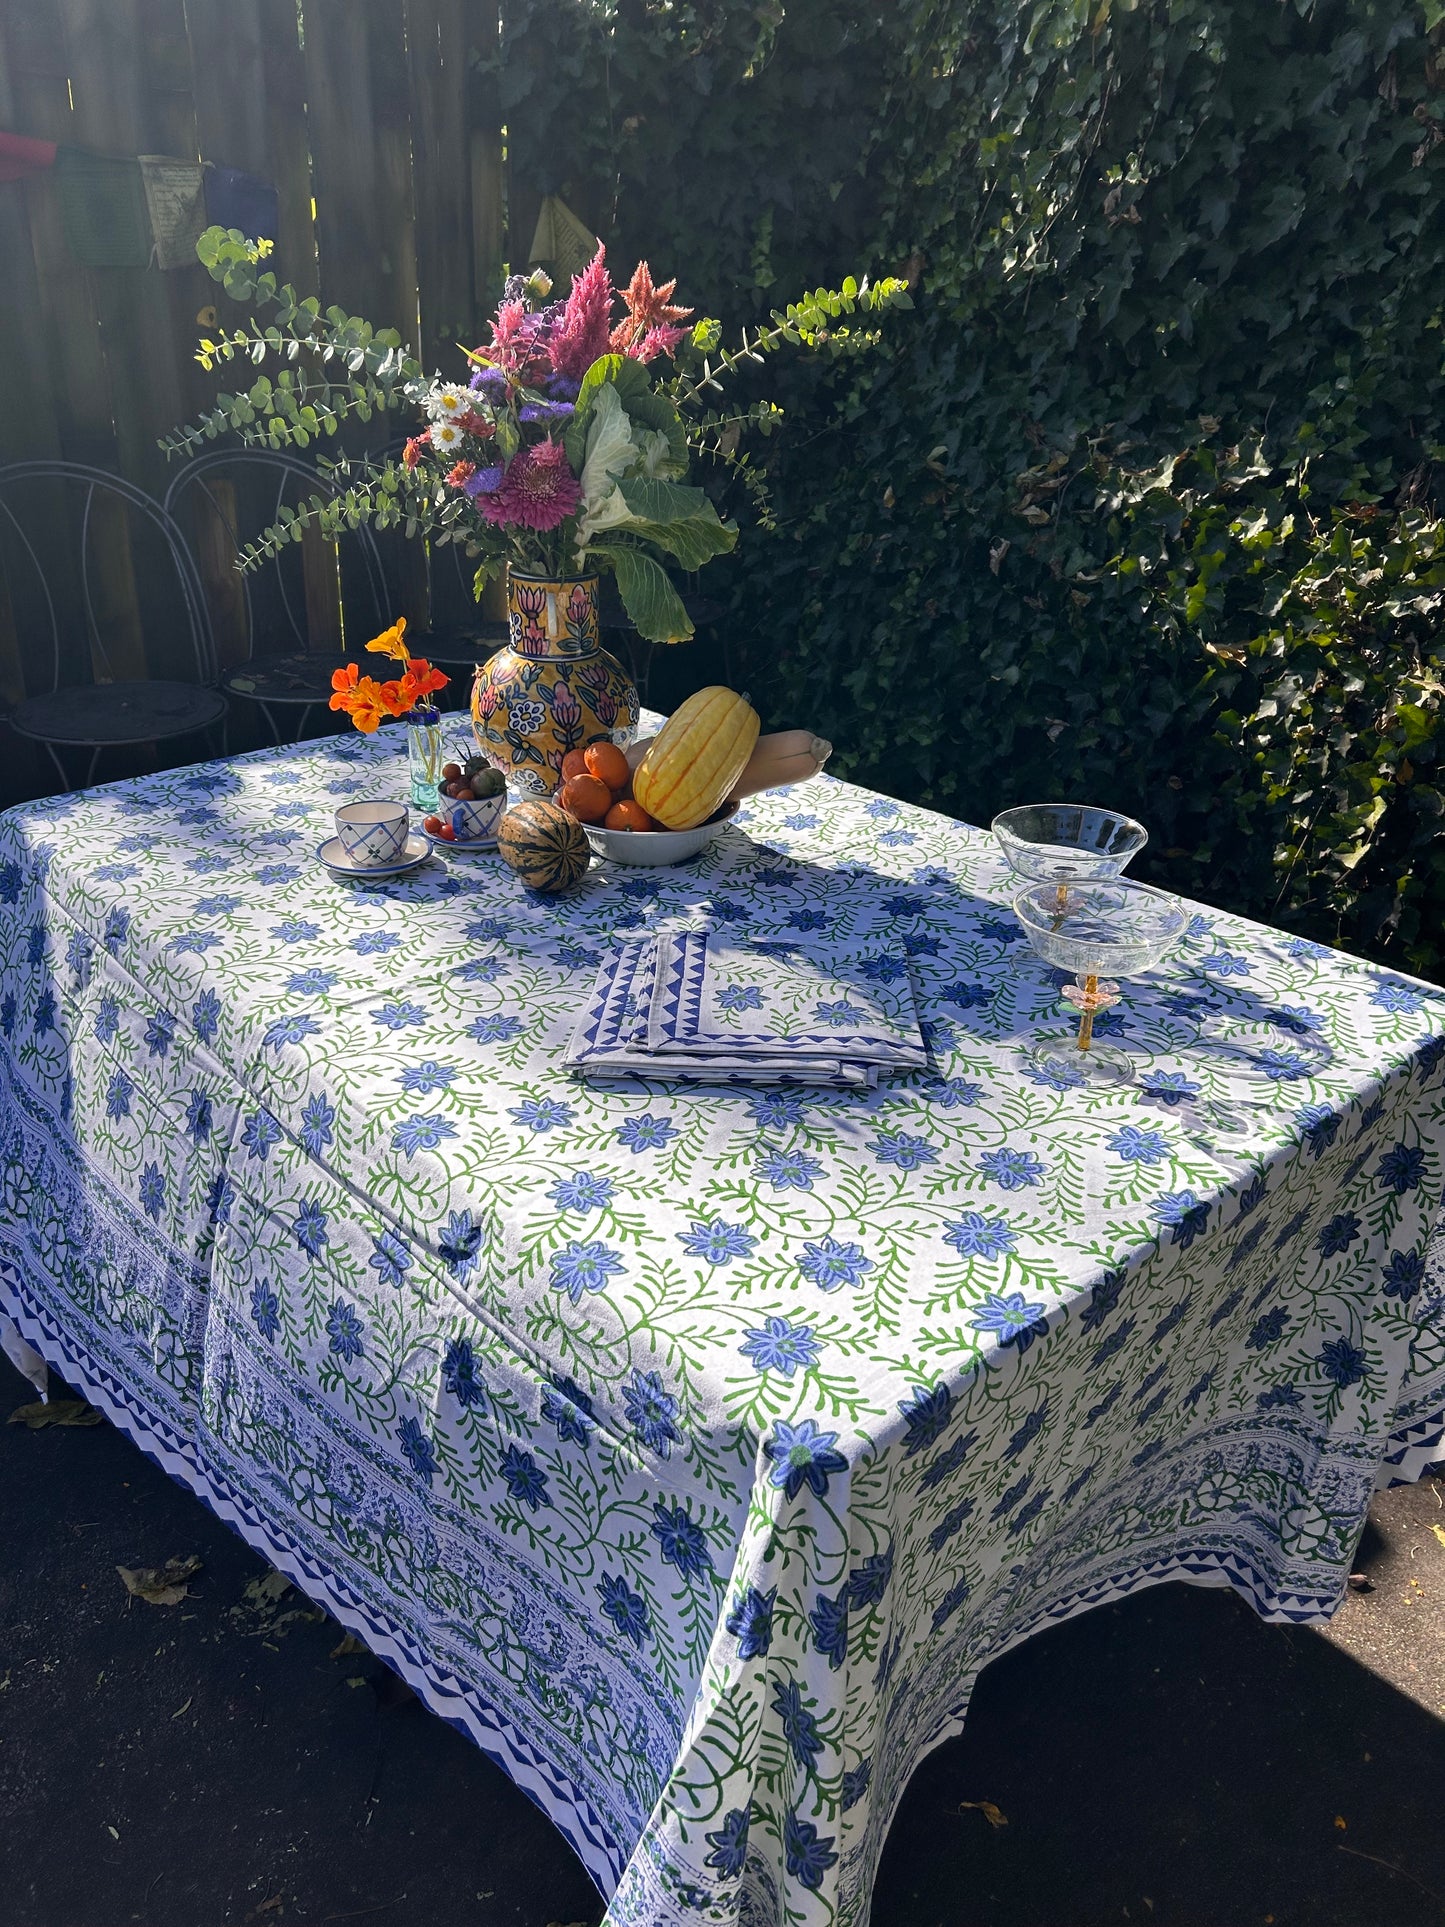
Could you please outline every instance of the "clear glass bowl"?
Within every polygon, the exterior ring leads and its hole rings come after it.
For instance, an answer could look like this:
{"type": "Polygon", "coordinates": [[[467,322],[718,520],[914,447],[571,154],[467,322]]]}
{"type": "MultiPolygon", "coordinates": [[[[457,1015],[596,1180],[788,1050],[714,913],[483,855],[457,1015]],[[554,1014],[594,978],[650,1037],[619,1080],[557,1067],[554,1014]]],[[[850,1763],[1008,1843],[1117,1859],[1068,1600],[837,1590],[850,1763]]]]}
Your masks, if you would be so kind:
{"type": "Polygon", "coordinates": [[[1077,981],[1060,993],[1077,1014],[1077,1030],[1055,1026],[1036,1039],[1030,1054],[1064,1084],[1087,1082],[1131,1083],[1134,1065],[1128,1053],[1098,1042],[1093,1035],[1096,1014],[1119,1001],[1119,985],[1109,979],[1139,975],[1160,961],[1187,928],[1188,914],[1178,900],[1148,886],[1120,880],[1070,879],[1032,883],[1014,898],[1013,908],[1034,951],[1049,965],[1073,972],[1077,981]]]}
{"type": "Polygon", "coordinates": [[[1131,977],[1149,969],[1165,955],[1187,926],[1189,916],[1177,899],[1149,886],[1127,881],[1071,880],[1033,884],[1015,896],[1013,908],[1033,948],[1049,965],[1073,971],[1081,980],[1088,975],[1131,977]]]}
{"type": "Polygon", "coordinates": [[[1147,843],[1149,834],[1141,824],[1117,812],[1079,804],[1022,805],[998,814],[990,827],[1011,869],[1019,876],[1043,880],[1074,877],[1116,878],[1147,843]]]}

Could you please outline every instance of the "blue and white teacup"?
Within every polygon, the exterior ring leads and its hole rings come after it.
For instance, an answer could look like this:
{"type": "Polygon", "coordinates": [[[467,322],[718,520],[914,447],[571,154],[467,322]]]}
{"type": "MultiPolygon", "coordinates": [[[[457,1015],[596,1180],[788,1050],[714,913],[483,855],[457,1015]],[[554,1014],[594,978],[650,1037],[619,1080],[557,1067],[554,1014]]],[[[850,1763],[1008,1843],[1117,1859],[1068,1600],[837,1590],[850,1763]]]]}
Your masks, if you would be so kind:
{"type": "Polygon", "coordinates": [[[390,801],[357,801],[338,807],[335,813],[336,830],[348,858],[357,866],[379,866],[402,862],[405,856],[409,827],[409,813],[406,804],[390,801]]]}

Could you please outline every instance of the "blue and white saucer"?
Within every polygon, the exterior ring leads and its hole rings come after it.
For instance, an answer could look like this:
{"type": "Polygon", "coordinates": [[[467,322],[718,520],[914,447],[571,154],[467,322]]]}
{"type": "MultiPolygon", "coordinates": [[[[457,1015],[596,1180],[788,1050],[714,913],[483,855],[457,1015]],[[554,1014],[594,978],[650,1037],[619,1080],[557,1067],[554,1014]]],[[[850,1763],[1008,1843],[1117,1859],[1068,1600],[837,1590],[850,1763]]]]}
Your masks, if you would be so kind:
{"type": "Polygon", "coordinates": [[[432,855],[434,845],[431,838],[421,831],[413,831],[408,835],[404,855],[393,863],[379,865],[357,863],[347,853],[339,837],[328,838],[317,850],[316,855],[334,877],[347,879],[377,879],[401,875],[419,867],[432,855]]]}

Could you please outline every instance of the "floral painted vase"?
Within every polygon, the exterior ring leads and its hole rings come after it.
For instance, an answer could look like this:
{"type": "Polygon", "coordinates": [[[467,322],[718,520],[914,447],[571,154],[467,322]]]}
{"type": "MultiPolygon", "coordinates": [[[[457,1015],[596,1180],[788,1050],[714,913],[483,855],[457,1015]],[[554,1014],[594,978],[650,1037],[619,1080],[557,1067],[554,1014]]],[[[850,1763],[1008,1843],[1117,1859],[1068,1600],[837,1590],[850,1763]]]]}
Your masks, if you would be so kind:
{"type": "Polygon", "coordinates": [[[508,583],[509,643],[476,669],[471,702],[474,731],[483,753],[503,770],[513,788],[537,797],[549,798],[560,783],[562,758],[571,750],[601,735],[624,747],[635,737],[639,712],[639,694],[622,665],[599,645],[598,577],[546,578],[511,572],[508,583]]]}

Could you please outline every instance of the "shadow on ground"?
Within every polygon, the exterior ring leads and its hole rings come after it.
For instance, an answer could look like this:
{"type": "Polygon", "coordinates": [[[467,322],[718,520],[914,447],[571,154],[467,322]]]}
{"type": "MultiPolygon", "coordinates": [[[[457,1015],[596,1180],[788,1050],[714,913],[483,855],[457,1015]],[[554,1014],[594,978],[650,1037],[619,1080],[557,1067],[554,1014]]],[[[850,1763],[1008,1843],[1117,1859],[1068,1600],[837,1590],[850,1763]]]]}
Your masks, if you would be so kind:
{"type": "MultiPolygon", "coordinates": [[[[240,1541],[113,1430],[0,1427],[0,1918],[6,1927],[284,1927],[284,1922],[375,1927],[593,1927],[602,1907],[556,1830],[467,1741],[430,1715],[365,1651],[338,1651],[343,1631],[281,1585],[240,1541]],[[167,1608],[129,1599],[115,1570],[193,1554],[205,1561],[187,1600],[167,1608]]],[[[1229,1594],[1170,1585],[1064,1625],[992,1665],[979,1681],[967,1733],[924,1762],[893,1826],[877,1892],[872,1927],[1093,1927],[1128,1921],[1159,1927],[1445,1927],[1445,1837],[1437,1810],[1445,1752],[1445,1535],[1439,1487],[1430,1481],[1380,1501],[1365,1550],[1375,1590],[1353,1598],[1329,1634],[1265,1626],[1229,1594]],[[1000,1828],[964,1801],[991,1801],[1007,1818],[1000,1828]]],[[[33,1395],[0,1361],[0,1415],[33,1395]]]]}

